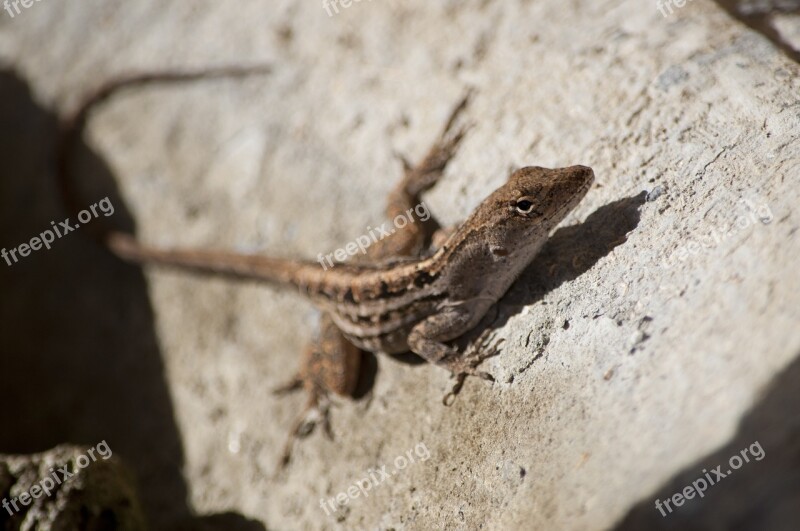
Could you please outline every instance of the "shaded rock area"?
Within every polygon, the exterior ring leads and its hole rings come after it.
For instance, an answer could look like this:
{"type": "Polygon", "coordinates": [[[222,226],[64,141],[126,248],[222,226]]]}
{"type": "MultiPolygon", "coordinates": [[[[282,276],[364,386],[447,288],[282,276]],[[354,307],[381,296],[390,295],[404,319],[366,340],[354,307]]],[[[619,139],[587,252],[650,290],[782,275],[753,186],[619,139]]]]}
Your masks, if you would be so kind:
{"type": "MultiPolygon", "coordinates": [[[[662,500],[670,498],[701,478],[706,479],[703,471],[715,470],[720,464],[726,477],[719,479],[719,487],[709,484],[702,497],[696,496],[671,510],[664,509],[665,516],[655,509],[650,500],[637,505],[615,529],[619,531],[654,530],[759,529],[775,531],[796,529],[800,516],[800,410],[797,392],[800,387],[800,359],[797,359],[778,376],[755,407],[744,417],[735,435],[727,444],[686,467],[662,486],[652,498],[662,500]],[[748,461],[735,459],[745,449],[750,449],[754,442],[758,443],[748,461]],[[731,463],[741,467],[731,472],[731,463]],[[771,449],[768,459],[764,448],[771,449]]],[[[717,481],[717,474],[710,473],[711,479],[717,481]]]]}
{"type": "Polygon", "coordinates": [[[0,497],[3,506],[0,515],[0,528],[9,531],[37,530],[42,531],[64,531],[71,530],[108,531],[115,530],[136,531],[147,529],[131,473],[103,442],[99,444],[99,449],[75,446],[60,446],[44,453],[20,456],[0,454],[0,497]]]}
{"type": "MultiPolygon", "coordinates": [[[[427,151],[454,104],[470,89],[474,95],[462,119],[471,125],[452,162],[424,202],[443,227],[458,223],[517,167],[589,165],[597,178],[588,194],[470,339],[487,330],[503,341],[500,354],[482,365],[497,381],[467,381],[452,407],[442,405],[451,376],[413,356],[370,356],[355,400],[334,400],[330,439],[319,429],[297,442],[289,468],[277,469],[283,445],[305,397],[272,393],[293,376],[319,315],[293,291],[126,265],[99,248],[80,229],[10,265],[0,259],[0,452],[7,454],[0,487],[15,496],[34,484],[47,450],[69,441],[68,455],[104,440],[130,466],[149,528],[251,531],[270,529],[575,529],[791,529],[800,521],[798,439],[800,332],[800,65],[800,18],[795,0],[643,3],[637,0],[486,0],[321,2],[96,0],[69,3],[42,0],[12,17],[0,10],[0,249],[15,249],[65,217],[52,177],[58,121],[95,88],[124,73],[232,65],[269,65],[269,74],[127,90],[95,110],[77,152],[76,166],[87,207],[107,197],[114,212],[93,221],[128,229],[152,245],[209,247],[313,259],[342,247],[381,223],[385,197],[403,173],[397,154],[416,160],[427,151]],[[674,498],[718,465],[732,471],[698,497],[674,498]],[[744,448],[764,453],[732,469],[744,448]]],[[[132,484],[111,459],[85,469],[113,487],[97,497],[113,514],[138,523],[132,484]]],[[[25,517],[54,514],[67,486],[25,517]]],[[[79,506],[94,496],[89,476],[85,491],[74,491],[79,506]]],[[[103,520],[94,507],[84,514],[103,520]]]]}

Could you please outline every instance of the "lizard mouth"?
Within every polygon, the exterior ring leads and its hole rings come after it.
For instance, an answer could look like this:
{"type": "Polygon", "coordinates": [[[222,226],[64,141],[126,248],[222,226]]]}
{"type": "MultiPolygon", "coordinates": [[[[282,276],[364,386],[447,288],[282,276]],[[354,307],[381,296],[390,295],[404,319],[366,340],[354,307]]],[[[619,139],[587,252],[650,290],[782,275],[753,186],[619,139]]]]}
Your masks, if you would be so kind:
{"type": "Polygon", "coordinates": [[[594,171],[590,167],[579,165],[564,168],[565,176],[565,186],[572,190],[574,201],[573,206],[585,196],[594,181],[594,171]]]}
{"type": "Polygon", "coordinates": [[[580,184],[583,191],[588,191],[588,189],[594,181],[594,173],[591,167],[577,165],[566,169],[580,184]]]}
{"type": "Polygon", "coordinates": [[[554,219],[559,221],[566,217],[573,208],[585,197],[594,181],[594,172],[590,167],[579,165],[569,167],[562,169],[563,173],[559,180],[558,188],[560,188],[568,199],[563,202],[558,209],[554,219]]]}

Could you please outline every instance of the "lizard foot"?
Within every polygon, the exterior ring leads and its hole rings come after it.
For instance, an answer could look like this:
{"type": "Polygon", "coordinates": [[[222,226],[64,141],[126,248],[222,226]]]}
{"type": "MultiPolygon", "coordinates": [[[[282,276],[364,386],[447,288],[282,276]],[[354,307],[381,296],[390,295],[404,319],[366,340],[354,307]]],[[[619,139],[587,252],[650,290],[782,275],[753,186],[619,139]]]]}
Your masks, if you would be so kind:
{"type": "Polygon", "coordinates": [[[498,355],[500,351],[499,347],[505,340],[501,338],[492,343],[487,339],[487,335],[483,334],[479,339],[467,352],[458,359],[445,362],[444,366],[451,371],[456,381],[450,392],[443,397],[443,405],[448,406],[453,404],[457,395],[459,394],[467,377],[471,376],[494,382],[495,378],[490,374],[476,369],[477,366],[487,359],[498,355]]]}
{"type": "Polygon", "coordinates": [[[289,434],[279,461],[279,469],[283,469],[288,465],[291,460],[293,447],[296,440],[305,438],[312,434],[316,427],[320,424],[323,428],[324,432],[329,439],[333,439],[333,435],[330,420],[330,406],[327,399],[318,397],[314,397],[303,411],[297,418],[289,434]]]}

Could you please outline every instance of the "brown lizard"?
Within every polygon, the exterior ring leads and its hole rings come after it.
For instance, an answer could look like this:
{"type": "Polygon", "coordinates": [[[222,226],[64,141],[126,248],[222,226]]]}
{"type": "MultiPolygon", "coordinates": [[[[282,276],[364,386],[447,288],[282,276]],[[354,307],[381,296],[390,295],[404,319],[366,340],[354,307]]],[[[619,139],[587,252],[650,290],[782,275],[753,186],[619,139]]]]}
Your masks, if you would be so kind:
{"type": "MultiPolygon", "coordinates": [[[[468,375],[492,381],[492,376],[475,368],[496,350],[461,352],[449,343],[473,329],[533,259],[551,232],[582,199],[593,182],[593,170],[582,165],[557,169],[526,167],[513,172],[507,182],[487,197],[466,220],[430,255],[421,254],[431,225],[411,224],[394,235],[400,237],[389,246],[377,246],[365,263],[346,263],[324,270],[318,262],[207,250],[162,249],[145,246],[128,233],[109,231],[96,235],[111,252],[129,262],[176,267],[191,271],[266,282],[296,288],[324,312],[319,341],[308,349],[302,372],[292,387],[303,385],[311,392],[310,406],[316,406],[319,398],[328,392],[350,394],[356,382],[360,350],[395,354],[412,351],[431,363],[451,371],[457,379],[454,395],[468,375]]],[[[241,69],[201,73],[137,76],[110,84],[90,97],[70,119],[64,120],[58,157],[60,180],[67,205],[77,204],[71,189],[71,146],[81,137],[91,107],[125,86],[242,74],[241,69]]],[[[464,133],[463,129],[453,133],[455,118],[466,104],[466,99],[455,108],[442,137],[419,166],[406,165],[405,178],[390,197],[388,212],[406,211],[418,203],[420,194],[435,183],[464,133]]],[[[292,432],[300,434],[302,422],[292,432]]]]}
{"type": "MultiPolygon", "coordinates": [[[[362,350],[349,341],[338,328],[329,312],[322,314],[317,337],[304,349],[304,359],[299,372],[289,384],[277,389],[279,393],[304,388],[308,399],[306,406],[297,419],[285,446],[281,461],[282,465],[286,465],[291,457],[291,449],[294,439],[310,434],[317,422],[308,418],[308,412],[317,412],[328,436],[332,438],[329,420],[329,395],[353,396],[360,372],[362,350]]],[[[419,164],[413,165],[401,157],[405,176],[389,194],[385,211],[386,219],[394,219],[398,216],[411,215],[422,202],[422,193],[431,188],[439,179],[465,133],[465,128],[455,128],[456,119],[468,104],[469,92],[452,111],[439,138],[419,164]]],[[[448,230],[441,228],[436,220],[430,216],[424,219],[419,216],[400,231],[379,240],[367,248],[366,256],[360,259],[356,256],[354,262],[369,263],[379,263],[403,257],[421,257],[434,249],[435,241],[443,239],[448,230]]]]}

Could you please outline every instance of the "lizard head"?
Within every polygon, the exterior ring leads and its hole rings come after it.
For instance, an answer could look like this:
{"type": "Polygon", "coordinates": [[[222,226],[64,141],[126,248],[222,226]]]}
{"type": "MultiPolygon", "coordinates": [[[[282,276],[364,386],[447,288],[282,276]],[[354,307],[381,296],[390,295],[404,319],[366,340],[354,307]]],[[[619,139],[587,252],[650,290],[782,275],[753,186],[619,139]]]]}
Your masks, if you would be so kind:
{"type": "Polygon", "coordinates": [[[594,173],[591,168],[584,166],[572,166],[567,168],[551,169],[539,167],[524,167],[512,173],[507,183],[500,190],[501,200],[507,199],[507,210],[511,217],[524,224],[529,220],[552,229],[577,205],[586,194],[594,179],[594,173]]]}
{"type": "Polygon", "coordinates": [[[491,226],[489,241],[491,251],[497,258],[511,254],[527,256],[532,258],[547,236],[583,198],[593,182],[594,174],[591,168],[584,166],[572,166],[567,168],[551,169],[539,167],[524,167],[512,173],[507,182],[488,197],[478,210],[484,218],[484,226],[491,226]]]}
{"type": "Polygon", "coordinates": [[[452,235],[432,260],[442,260],[450,272],[448,277],[454,286],[470,286],[460,297],[486,302],[496,300],[504,293],[519,274],[527,267],[544,244],[550,233],[584,197],[593,182],[594,176],[593,170],[583,165],[557,169],[526,167],[515,171],[504,184],[487,197],[464,223],[456,233],[452,235]]]}

